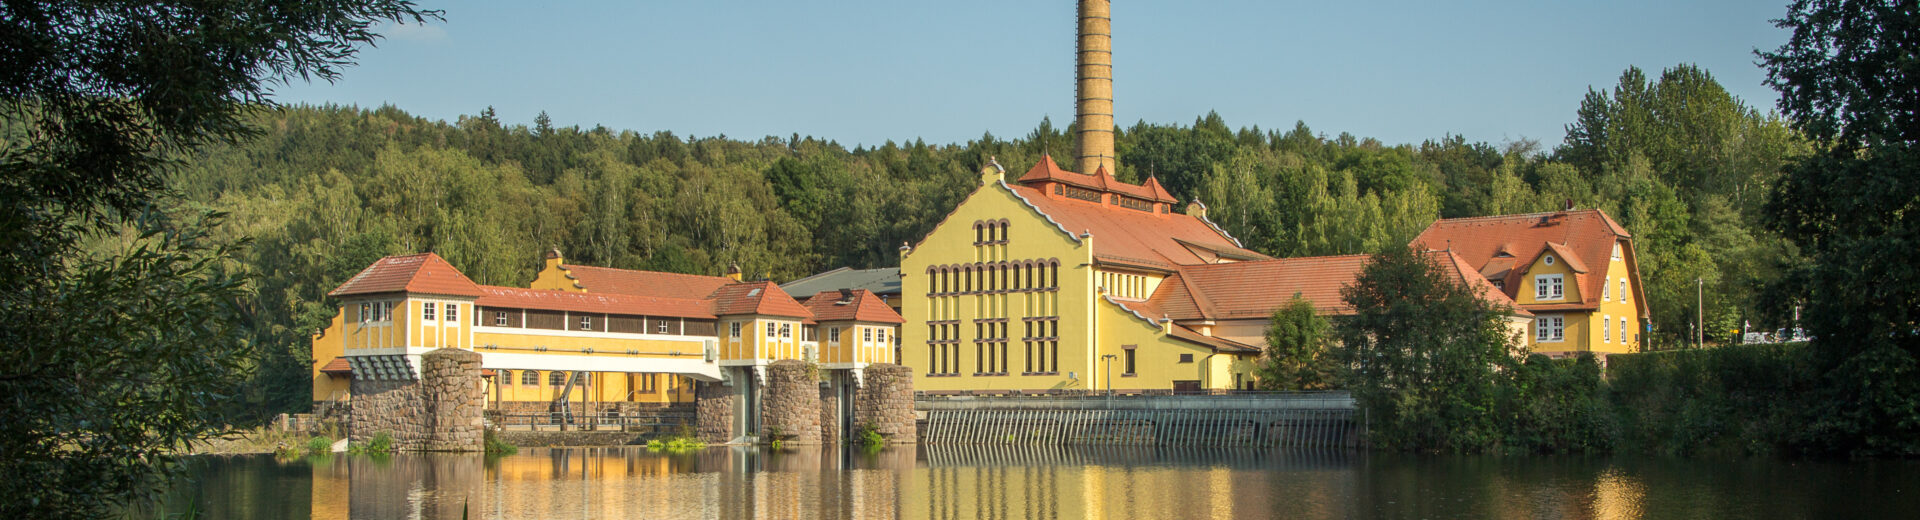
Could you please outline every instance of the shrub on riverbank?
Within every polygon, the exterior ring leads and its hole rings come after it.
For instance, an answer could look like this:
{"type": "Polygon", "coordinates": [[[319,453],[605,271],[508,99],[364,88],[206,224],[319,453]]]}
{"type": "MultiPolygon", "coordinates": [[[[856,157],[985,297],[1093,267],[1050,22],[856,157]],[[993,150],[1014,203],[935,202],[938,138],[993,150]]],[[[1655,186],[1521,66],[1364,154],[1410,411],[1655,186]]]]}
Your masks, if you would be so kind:
{"type": "Polygon", "coordinates": [[[491,429],[486,429],[484,435],[484,449],[486,454],[491,455],[512,455],[517,453],[518,447],[513,444],[500,439],[496,431],[491,429]]]}
{"type": "Polygon", "coordinates": [[[1803,344],[1768,344],[1610,356],[1609,363],[1608,392],[1621,449],[1662,454],[1723,453],[1766,453],[1818,441],[1802,435],[1820,403],[1814,401],[1819,379],[1811,363],[1810,352],[1803,344]]]}
{"type": "Polygon", "coordinates": [[[356,454],[390,454],[396,451],[394,440],[390,433],[385,431],[375,433],[365,444],[354,443],[349,446],[349,452],[356,454]]]}
{"type": "Polygon", "coordinates": [[[1540,453],[1558,453],[1606,451],[1612,447],[1616,430],[1607,398],[1601,369],[1593,355],[1584,354],[1574,359],[1554,360],[1536,353],[1513,367],[1501,383],[1499,405],[1504,448],[1509,451],[1540,453]]]}

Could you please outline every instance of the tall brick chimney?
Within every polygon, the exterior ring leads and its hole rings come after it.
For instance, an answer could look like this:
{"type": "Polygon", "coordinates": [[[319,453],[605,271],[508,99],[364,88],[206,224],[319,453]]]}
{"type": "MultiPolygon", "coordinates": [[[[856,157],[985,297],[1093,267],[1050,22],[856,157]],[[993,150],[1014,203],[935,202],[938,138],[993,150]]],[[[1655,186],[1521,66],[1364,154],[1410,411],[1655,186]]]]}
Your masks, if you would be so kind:
{"type": "Polygon", "coordinates": [[[1102,167],[1109,173],[1116,173],[1117,161],[1114,142],[1114,128],[1112,76],[1111,17],[1109,0],[1078,0],[1078,30],[1076,120],[1078,124],[1078,172],[1092,175],[1102,167]]]}

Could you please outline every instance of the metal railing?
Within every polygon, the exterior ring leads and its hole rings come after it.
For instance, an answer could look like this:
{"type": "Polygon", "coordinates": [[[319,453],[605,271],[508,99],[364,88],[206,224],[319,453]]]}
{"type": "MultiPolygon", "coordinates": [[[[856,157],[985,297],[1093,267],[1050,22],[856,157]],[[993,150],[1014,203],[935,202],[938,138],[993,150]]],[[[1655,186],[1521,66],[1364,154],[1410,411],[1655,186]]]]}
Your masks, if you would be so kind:
{"type": "Polygon", "coordinates": [[[642,428],[658,431],[692,424],[694,418],[689,414],[668,414],[656,413],[634,414],[595,414],[551,412],[509,414],[505,413],[489,412],[485,416],[492,425],[505,429],[523,429],[535,431],[553,430],[606,431],[623,431],[642,428]]]}

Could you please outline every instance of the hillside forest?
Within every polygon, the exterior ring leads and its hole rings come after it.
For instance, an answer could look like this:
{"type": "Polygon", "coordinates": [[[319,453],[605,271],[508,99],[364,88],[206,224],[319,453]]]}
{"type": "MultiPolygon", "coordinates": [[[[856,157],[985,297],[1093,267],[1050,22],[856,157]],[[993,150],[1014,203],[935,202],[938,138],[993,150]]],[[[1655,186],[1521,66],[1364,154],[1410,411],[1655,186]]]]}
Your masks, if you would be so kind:
{"type": "MultiPolygon", "coordinates": [[[[981,167],[994,158],[1015,178],[1047,153],[1069,165],[1074,154],[1071,128],[1043,119],[1024,137],[983,136],[960,144],[894,143],[850,149],[829,139],[798,135],[752,139],[553,126],[543,114],[527,125],[500,121],[489,107],[451,122],[422,119],[395,107],[294,106],[258,109],[250,116],[259,138],[200,150],[172,175],[171,212],[218,210],[230,213],[217,232],[224,240],[253,239],[237,261],[252,277],[247,329],[258,365],[244,407],[261,416],[308,407],[309,337],[337,312],[325,293],[380,256],[433,250],[482,284],[523,285],[531,280],[544,250],[558,247],[572,263],[714,275],[736,262],[751,276],[786,281],[830,268],[895,266],[900,245],[916,242],[972,191],[981,167]]],[[[1213,112],[1186,125],[1139,122],[1116,133],[1123,181],[1138,182],[1153,175],[1182,201],[1204,200],[1212,219],[1252,249],[1279,257],[1361,253],[1404,244],[1435,219],[1600,207],[1633,233],[1653,318],[1649,346],[1662,349],[1682,346],[1703,307],[1707,341],[1728,341],[1742,324],[1786,326],[1778,306],[1762,301],[1761,288],[1801,258],[1788,242],[1761,227],[1761,207],[1784,165],[1810,148],[1781,118],[1729,95],[1707,70],[1682,64],[1651,76],[1637,68],[1569,103],[1566,140],[1552,146],[1529,140],[1494,144],[1446,134],[1418,144],[1391,144],[1343,133],[1328,136],[1300,122],[1287,129],[1234,128],[1213,112]]],[[[89,246],[104,251],[126,243],[127,237],[107,237],[89,246]]]]}

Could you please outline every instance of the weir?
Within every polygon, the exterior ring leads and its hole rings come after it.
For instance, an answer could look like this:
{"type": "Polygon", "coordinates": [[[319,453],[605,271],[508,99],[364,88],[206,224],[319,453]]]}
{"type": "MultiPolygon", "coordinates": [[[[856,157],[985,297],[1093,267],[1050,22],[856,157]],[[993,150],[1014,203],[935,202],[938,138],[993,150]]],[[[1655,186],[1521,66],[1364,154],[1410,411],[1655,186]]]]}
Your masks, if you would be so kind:
{"type": "Polygon", "coordinates": [[[1365,418],[1347,392],[1305,392],[1301,393],[1239,393],[1227,395],[1027,396],[919,396],[915,402],[916,411],[924,413],[921,442],[931,445],[987,444],[1169,446],[1263,446],[1293,448],[1357,448],[1366,428],[1365,418]]]}

